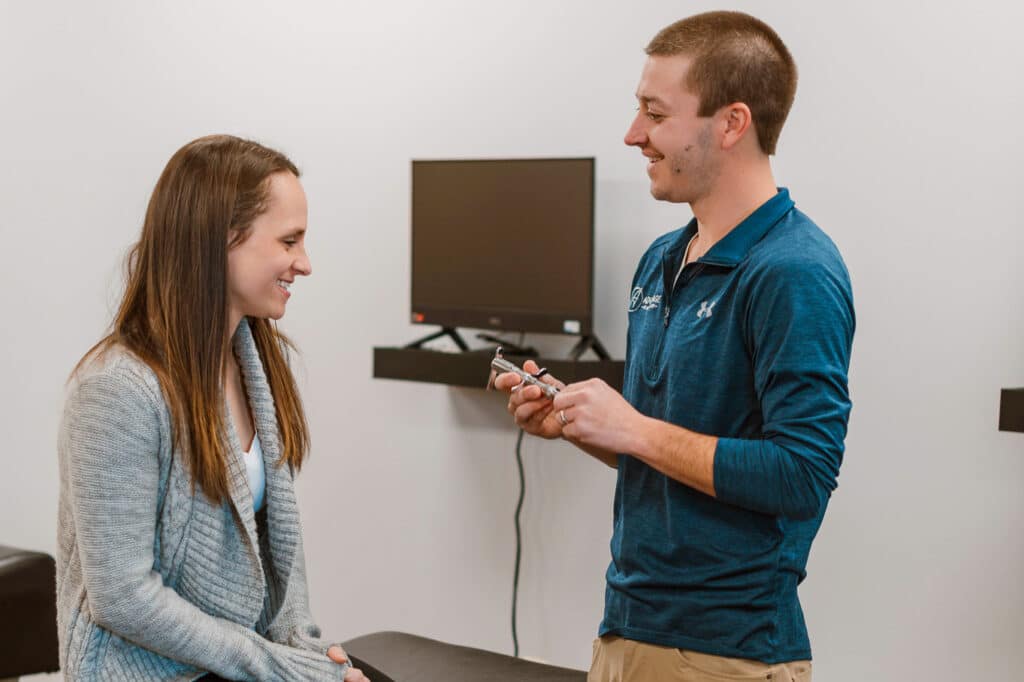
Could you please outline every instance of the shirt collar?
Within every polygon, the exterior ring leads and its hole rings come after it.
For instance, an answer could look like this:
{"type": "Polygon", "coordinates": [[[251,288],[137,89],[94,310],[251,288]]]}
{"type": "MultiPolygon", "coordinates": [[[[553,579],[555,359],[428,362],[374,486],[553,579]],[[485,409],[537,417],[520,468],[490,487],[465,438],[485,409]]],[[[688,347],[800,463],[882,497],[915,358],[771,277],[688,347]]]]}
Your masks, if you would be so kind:
{"type": "Polygon", "coordinates": [[[794,205],[787,188],[778,188],[777,194],[759,207],[750,215],[718,241],[699,261],[707,263],[731,267],[736,266],[744,259],[752,247],[764,237],[794,205]]]}
{"type": "MultiPolygon", "coordinates": [[[[728,267],[734,267],[744,259],[751,248],[764,237],[771,228],[795,205],[790,196],[787,188],[778,188],[777,194],[759,207],[715,244],[698,262],[728,267]]],[[[682,231],[678,239],[666,250],[665,259],[678,264],[685,246],[697,231],[697,222],[695,217],[682,231]]]]}

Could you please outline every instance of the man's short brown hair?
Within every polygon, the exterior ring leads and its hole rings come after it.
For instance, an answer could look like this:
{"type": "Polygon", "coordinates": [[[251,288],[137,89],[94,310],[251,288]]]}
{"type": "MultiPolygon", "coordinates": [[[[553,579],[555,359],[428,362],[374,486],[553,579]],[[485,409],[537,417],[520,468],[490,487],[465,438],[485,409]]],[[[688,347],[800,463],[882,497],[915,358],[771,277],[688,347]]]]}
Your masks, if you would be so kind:
{"type": "Polygon", "coordinates": [[[725,105],[742,102],[750,108],[760,147],[767,154],[774,154],[778,138],[795,96],[797,77],[795,62],[779,36],[765,23],[744,13],[727,11],[715,11],[692,16],[674,23],[660,31],[645,48],[649,56],[669,56],[682,55],[693,59],[685,86],[700,98],[699,116],[709,116],[725,105]]]}

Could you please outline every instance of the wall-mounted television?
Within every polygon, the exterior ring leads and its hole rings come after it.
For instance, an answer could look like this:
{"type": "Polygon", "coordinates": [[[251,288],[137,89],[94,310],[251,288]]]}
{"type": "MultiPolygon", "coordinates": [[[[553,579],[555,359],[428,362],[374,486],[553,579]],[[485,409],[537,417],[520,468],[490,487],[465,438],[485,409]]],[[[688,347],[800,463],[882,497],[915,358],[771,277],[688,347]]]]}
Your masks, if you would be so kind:
{"type": "Polygon", "coordinates": [[[412,245],[411,316],[414,323],[496,330],[590,335],[593,326],[594,158],[547,158],[543,159],[412,160],[412,245]]]}

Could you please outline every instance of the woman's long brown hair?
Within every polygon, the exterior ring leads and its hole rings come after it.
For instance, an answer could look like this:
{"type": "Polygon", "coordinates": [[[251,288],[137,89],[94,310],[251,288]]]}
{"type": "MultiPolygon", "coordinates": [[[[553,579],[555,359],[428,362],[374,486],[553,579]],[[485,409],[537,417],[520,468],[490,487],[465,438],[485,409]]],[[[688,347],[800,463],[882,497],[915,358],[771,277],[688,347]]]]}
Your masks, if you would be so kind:
{"type": "MultiPolygon", "coordinates": [[[[230,351],[231,337],[227,325],[227,255],[230,247],[246,239],[253,220],[267,209],[269,176],[280,171],[300,175],[295,165],[282,154],[251,141],[220,135],[197,139],[178,150],[162,172],[151,197],[139,241],[131,248],[126,263],[126,290],[109,334],[92,348],[77,365],[75,372],[92,356],[119,345],[134,353],[155,372],[169,407],[175,444],[184,454],[193,481],[213,502],[222,503],[228,499],[227,453],[221,388],[225,359],[230,351]]],[[[298,471],[309,450],[308,425],[283,346],[292,344],[265,319],[248,319],[273,395],[282,449],[281,462],[298,471]]]]}

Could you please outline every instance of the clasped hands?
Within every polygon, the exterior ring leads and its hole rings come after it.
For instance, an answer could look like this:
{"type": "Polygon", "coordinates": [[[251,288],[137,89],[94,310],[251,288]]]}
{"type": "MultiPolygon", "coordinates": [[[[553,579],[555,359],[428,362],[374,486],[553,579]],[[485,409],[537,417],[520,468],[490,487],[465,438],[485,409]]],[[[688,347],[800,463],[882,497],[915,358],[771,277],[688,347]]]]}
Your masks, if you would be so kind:
{"type": "MultiPolygon", "coordinates": [[[[639,431],[639,422],[644,418],[625,399],[622,395],[600,379],[591,379],[567,385],[547,373],[539,379],[561,389],[553,400],[546,397],[539,387],[521,383],[520,377],[510,372],[498,375],[494,382],[494,387],[509,394],[508,410],[514,417],[516,424],[530,434],[548,439],[562,437],[579,446],[598,449],[613,453],[635,453],[634,437],[639,431]]],[[[541,370],[533,360],[526,360],[522,370],[535,375],[541,370]]]]}
{"type": "MultiPolygon", "coordinates": [[[[336,663],[341,664],[349,663],[347,655],[343,648],[337,645],[333,645],[327,649],[327,656],[336,663]]],[[[370,682],[370,680],[363,675],[362,671],[353,667],[349,667],[344,678],[344,682],[370,682]]]]}

